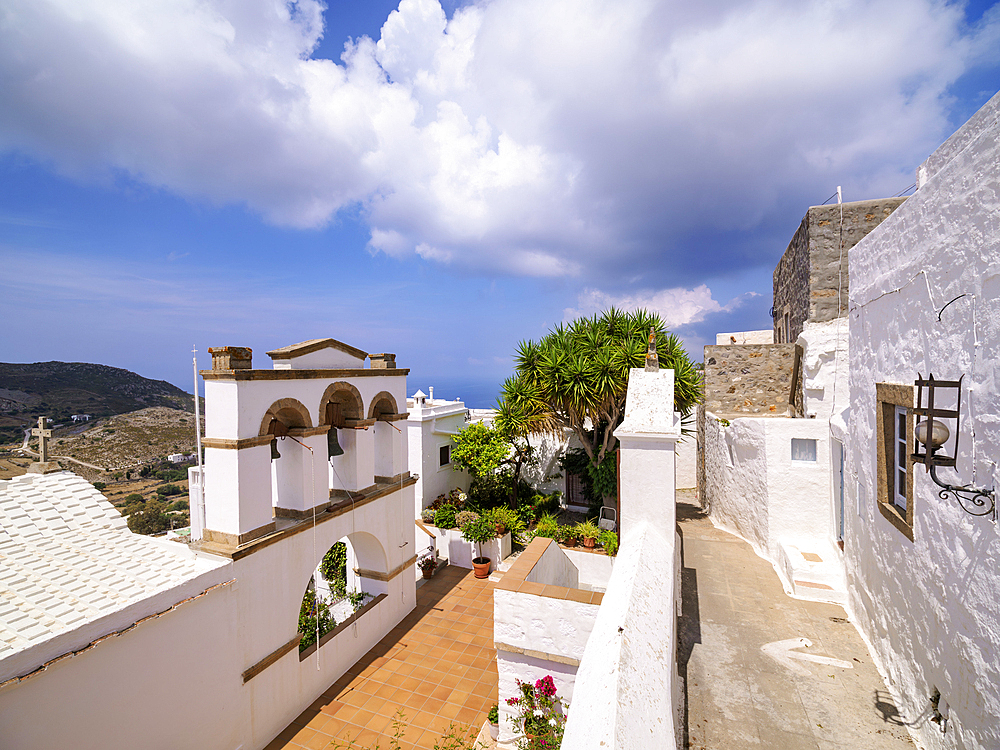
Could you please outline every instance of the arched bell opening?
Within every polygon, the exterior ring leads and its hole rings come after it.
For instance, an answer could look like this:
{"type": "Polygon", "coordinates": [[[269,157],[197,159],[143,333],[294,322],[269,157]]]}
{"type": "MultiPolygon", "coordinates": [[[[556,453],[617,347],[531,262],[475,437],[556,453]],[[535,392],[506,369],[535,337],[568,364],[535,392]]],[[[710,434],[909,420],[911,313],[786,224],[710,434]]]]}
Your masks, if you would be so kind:
{"type": "Polygon", "coordinates": [[[358,610],[374,598],[388,590],[386,557],[382,546],[376,537],[366,532],[356,532],[342,538],[326,551],[307,582],[299,610],[298,629],[301,634],[300,652],[346,621],[358,610]]]}
{"type": "Polygon", "coordinates": [[[397,435],[398,429],[393,422],[397,415],[397,406],[394,397],[387,392],[382,391],[373,398],[369,407],[368,418],[375,420],[374,453],[374,473],[377,478],[388,479],[394,477],[397,473],[396,466],[402,464],[399,455],[401,448],[401,438],[397,435]]]}
{"type": "Polygon", "coordinates": [[[348,491],[360,489],[357,477],[357,444],[356,425],[364,419],[364,407],[362,398],[358,389],[349,383],[341,381],[329,385],[320,400],[319,415],[320,424],[332,427],[327,434],[327,457],[329,465],[329,485],[331,489],[348,491]]]}
{"type": "Polygon", "coordinates": [[[312,491],[307,487],[306,472],[312,469],[308,450],[290,437],[290,431],[312,428],[312,423],[308,409],[296,399],[284,398],[273,403],[266,411],[261,421],[260,435],[271,435],[271,468],[272,506],[282,508],[296,507],[294,500],[301,500],[305,492],[312,491]]]}

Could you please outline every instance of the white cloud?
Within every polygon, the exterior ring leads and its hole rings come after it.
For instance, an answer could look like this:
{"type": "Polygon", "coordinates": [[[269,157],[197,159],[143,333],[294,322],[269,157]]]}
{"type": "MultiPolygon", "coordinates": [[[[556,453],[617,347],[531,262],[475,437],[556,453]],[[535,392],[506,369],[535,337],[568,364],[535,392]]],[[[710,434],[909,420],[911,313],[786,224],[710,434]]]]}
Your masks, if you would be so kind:
{"type": "Polygon", "coordinates": [[[322,33],[322,4],[317,0],[127,0],[6,0],[0,20],[0,149],[25,151],[76,177],[112,179],[119,172],[194,199],[245,204],[272,222],[297,227],[323,227],[343,206],[362,205],[371,227],[370,249],[399,258],[416,252],[431,261],[470,268],[538,276],[594,275],[611,269],[631,275],[655,252],[667,267],[680,237],[695,230],[742,231],[752,228],[791,196],[808,199],[815,184],[843,184],[849,198],[891,194],[910,182],[914,166],[947,134],[947,89],[969,65],[995,58],[1000,12],[987,13],[981,29],[965,32],[961,8],[931,0],[870,0],[677,3],[666,0],[483,0],[446,18],[437,0],[403,0],[387,20],[377,43],[364,37],[346,49],[342,63],[309,58],[322,33]]]}
{"type": "Polygon", "coordinates": [[[643,290],[632,293],[614,295],[592,288],[585,289],[578,295],[577,308],[564,309],[564,321],[569,321],[579,317],[599,314],[612,307],[629,312],[641,309],[660,314],[668,331],[701,322],[708,314],[720,312],[731,312],[740,306],[747,298],[760,296],[752,292],[733,299],[724,306],[713,298],[711,290],[704,283],[692,289],[676,288],[660,290],[643,290]]]}

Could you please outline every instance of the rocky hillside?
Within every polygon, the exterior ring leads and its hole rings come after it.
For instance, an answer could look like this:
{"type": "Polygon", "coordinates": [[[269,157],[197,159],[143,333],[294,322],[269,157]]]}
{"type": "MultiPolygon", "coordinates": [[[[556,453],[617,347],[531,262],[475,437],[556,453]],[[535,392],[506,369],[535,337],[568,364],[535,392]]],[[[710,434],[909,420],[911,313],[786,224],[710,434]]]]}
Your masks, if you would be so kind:
{"type": "Polygon", "coordinates": [[[164,407],[193,412],[192,396],[166,381],[148,379],[124,369],[86,363],[45,362],[29,364],[0,363],[0,444],[16,441],[23,434],[22,427],[36,423],[39,416],[49,416],[56,424],[68,423],[73,414],[87,414],[97,418],[132,412],[149,407],[164,407]]]}

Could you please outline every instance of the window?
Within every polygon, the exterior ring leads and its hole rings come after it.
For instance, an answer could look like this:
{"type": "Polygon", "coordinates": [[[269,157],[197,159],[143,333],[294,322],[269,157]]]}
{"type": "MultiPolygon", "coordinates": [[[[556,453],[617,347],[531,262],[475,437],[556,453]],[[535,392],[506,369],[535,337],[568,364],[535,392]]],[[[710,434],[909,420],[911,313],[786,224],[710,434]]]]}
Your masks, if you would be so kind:
{"type": "Polygon", "coordinates": [[[439,452],[439,466],[442,467],[446,466],[450,464],[450,445],[445,445],[440,447],[439,452]]]}
{"type": "Polygon", "coordinates": [[[791,461],[798,461],[816,462],[817,458],[817,441],[814,439],[808,439],[792,438],[791,443],[791,461]]]}
{"type": "Polygon", "coordinates": [[[913,541],[913,527],[912,476],[910,456],[913,452],[912,422],[913,386],[876,383],[877,412],[876,417],[877,463],[878,473],[878,506],[881,514],[907,538],[913,541]]]}

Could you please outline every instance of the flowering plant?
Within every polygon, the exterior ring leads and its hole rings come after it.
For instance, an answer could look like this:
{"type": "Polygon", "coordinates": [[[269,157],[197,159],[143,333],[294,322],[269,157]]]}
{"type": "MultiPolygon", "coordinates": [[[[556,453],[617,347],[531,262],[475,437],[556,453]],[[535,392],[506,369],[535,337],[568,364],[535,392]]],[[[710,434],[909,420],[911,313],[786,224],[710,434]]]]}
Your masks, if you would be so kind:
{"type": "Polygon", "coordinates": [[[418,566],[423,573],[433,573],[438,564],[436,556],[428,553],[421,557],[418,561],[418,566]]]}
{"type": "Polygon", "coordinates": [[[507,704],[516,708],[518,720],[523,729],[523,736],[518,739],[518,750],[556,750],[560,748],[565,728],[566,716],[561,709],[562,701],[558,696],[552,676],[548,675],[533,683],[516,680],[521,695],[507,699],[507,704]]]}

